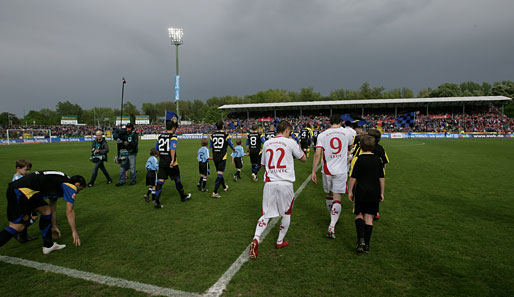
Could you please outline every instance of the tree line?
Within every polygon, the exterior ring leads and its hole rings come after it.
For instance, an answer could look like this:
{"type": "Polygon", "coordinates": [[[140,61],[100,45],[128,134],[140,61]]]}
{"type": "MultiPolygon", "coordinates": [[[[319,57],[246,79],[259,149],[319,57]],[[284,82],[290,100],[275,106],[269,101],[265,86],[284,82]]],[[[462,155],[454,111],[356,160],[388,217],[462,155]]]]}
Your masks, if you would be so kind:
{"type": "MultiPolygon", "coordinates": [[[[219,106],[227,104],[264,103],[310,101],[377,99],[414,98],[414,92],[407,88],[399,88],[388,90],[382,87],[371,87],[367,81],[358,90],[338,89],[330,92],[329,96],[322,96],[320,92],[315,92],[312,87],[303,88],[298,92],[279,89],[270,89],[242,97],[234,96],[211,97],[204,102],[200,100],[188,100],[180,101],[180,113],[182,120],[187,120],[199,123],[212,123],[225,116],[222,111],[218,110],[219,106]]],[[[79,105],[66,101],[57,103],[55,110],[44,108],[38,111],[30,110],[22,119],[13,114],[6,112],[0,113],[0,125],[5,127],[11,125],[58,125],[62,115],[77,115],[79,123],[91,125],[112,125],[116,117],[120,115],[120,109],[104,107],[97,107],[90,109],[84,109],[79,105]]],[[[417,94],[416,98],[443,97],[486,96],[506,96],[514,99],[514,81],[502,81],[491,84],[486,82],[480,83],[469,81],[460,84],[450,83],[443,83],[435,89],[423,89],[417,94]]],[[[165,110],[176,111],[176,103],[169,101],[155,103],[143,103],[140,108],[129,102],[125,103],[123,107],[123,114],[130,116],[133,122],[136,115],[149,115],[152,123],[158,121],[163,116],[165,110]]],[[[509,117],[514,117],[514,103],[509,103],[504,110],[509,117]]]]}

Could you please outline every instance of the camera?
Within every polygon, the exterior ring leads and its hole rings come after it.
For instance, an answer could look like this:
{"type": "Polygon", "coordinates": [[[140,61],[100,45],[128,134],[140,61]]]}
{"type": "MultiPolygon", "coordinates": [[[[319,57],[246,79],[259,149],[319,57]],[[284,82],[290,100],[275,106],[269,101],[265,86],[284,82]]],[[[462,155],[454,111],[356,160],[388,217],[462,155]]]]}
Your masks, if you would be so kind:
{"type": "Polygon", "coordinates": [[[90,157],[90,161],[94,163],[97,163],[103,160],[104,160],[104,156],[102,155],[97,156],[93,155],[91,156],[90,157]]]}

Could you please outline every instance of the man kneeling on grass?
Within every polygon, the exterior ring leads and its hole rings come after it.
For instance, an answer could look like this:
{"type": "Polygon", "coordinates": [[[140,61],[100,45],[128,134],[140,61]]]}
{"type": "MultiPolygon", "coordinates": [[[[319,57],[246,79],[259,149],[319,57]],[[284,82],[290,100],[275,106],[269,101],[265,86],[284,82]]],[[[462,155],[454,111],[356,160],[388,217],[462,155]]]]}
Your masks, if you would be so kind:
{"type": "Polygon", "coordinates": [[[57,225],[56,208],[57,198],[62,197],[66,204],[66,215],[72,232],[73,242],[75,246],[80,246],[80,239],[76,229],[74,205],[76,194],[86,186],[86,182],[83,177],[77,175],[70,178],[64,173],[57,171],[38,171],[27,175],[9,184],[7,191],[7,215],[10,225],[0,232],[0,246],[2,246],[19,233],[23,231],[30,219],[30,215],[32,211],[37,211],[40,215],[39,226],[43,240],[43,253],[48,254],[53,251],[63,249],[67,245],[62,245],[52,241],[52,233],[57,239],[62,235],[57,225]],[[44,200],[48,198],[49,204],[44,200]]]}
{"type": "Polygon", "coordinates": [[[362,135],[360,141],[360,145],[362,152],[357,158],[350,174],[351,177],[348,185],[349,191],[348,199],[355,203],[354,209],[356,230],[358,239],[356,249],[358,253],[369,252],[370,239],[373,227],[373,218],[378,213],[379,207],[379,202],[384,201],[384,193],[385,183],[383,166],[381,160],[372,152],[375,145],[375,140],[372,136],[366,135],[362,135]]]}

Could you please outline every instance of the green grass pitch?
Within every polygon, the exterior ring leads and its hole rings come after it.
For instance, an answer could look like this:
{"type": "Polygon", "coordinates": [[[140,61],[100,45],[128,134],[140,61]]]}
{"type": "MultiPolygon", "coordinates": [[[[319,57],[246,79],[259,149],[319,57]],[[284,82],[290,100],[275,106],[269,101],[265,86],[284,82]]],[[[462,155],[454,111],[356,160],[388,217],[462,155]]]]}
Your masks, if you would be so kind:
{"type": "MultiPolygon", "coordinates": [[[[354,253],[355,233],[351,203],[344,197],[342,214],[336,229],[337,239],[331,240],[324,237],[330,220],[321,185],[308,184],[296,201],[290,228],[286,238],[292,243],[289,247],[279,250],[274,248],[278,227],[274,228],[261,245],[258,259],[247,262],[230,282],[223,296],[513,296],[514,285],[514,141],[508,139],[464,140],[382,140],[391,162],[387,169],[385,200],[381,206],[381,219],[374,224],[370,255],[358,255],[354,253]]],[[[225,178],[231,189],[219,199],[210,198],[216,174],[209,175],[208,193],[197,192],[196,185],[199,176],[196,156],[200,141],[182,140],[177,147],[182,180],[186,191],[193,194],[191,201],[181,203],[173,183],[165,183],[162,197],[163,209],[157,210],[143,200],[145,171],[144,165],[154,141],[141,141],[137,161],[137,185],[118,188],[108,184],[100,171],[95,187],[86,189],[77,195],[76,204],[77,224],[82,246],[74,248],[61,199],[58,204],[58,220],[63,236],[59,241],[68,245],[64,250],[42,255],[40,239],[23,245],[13,239],[0,249],[0,255],[16,257],[188,292],[203,293],[220,278],[251,241],[257,220],[260,216],[262,196],[262,171],[258,183],[251,182],[249,158],[245,158],[242,180],[236,183],[232,180],[233,166],[228,162],[225,178]]],[[[90,143],[0,145],[0,228],[7,226],[5,190],[15,170],[15,159],[27,158],[33,162],[33,170],[54,169],[71,175],[82,174],[88,181],[94,164],[88,161],[90,143]]],[[[0,296],[142,296],[146,295],[129,289],[117,288],[15,265],[0,262],[0,296]]],[[[296,162],[296,189],[311,173],[312,155],[306,163],[296,162]]],[[[111,151],[107,168],[114,179],[118,177],[119,168],[112,161],[115,144],[110,142],[111,151]]],[[[40,235],[37,224],[29,229],[29,235],[40,235]]]]}

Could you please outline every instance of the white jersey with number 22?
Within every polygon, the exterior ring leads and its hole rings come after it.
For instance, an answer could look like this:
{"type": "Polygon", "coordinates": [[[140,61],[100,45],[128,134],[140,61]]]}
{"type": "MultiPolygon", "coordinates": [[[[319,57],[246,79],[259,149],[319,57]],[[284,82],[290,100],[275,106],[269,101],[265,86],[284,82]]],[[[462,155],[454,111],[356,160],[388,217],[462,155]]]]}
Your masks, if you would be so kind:
{"type": "Polygon", "coordinates": [[[264,180],[267,182],[275,182],[280,181],[291,182],[295,182],[294,158],[299,159],[303,157],[304,153],[297,143],[292,139],[280,136],[276,136],[265,142],[263,148],[262,153],[261,164],[265,167],[264,180]]]}

